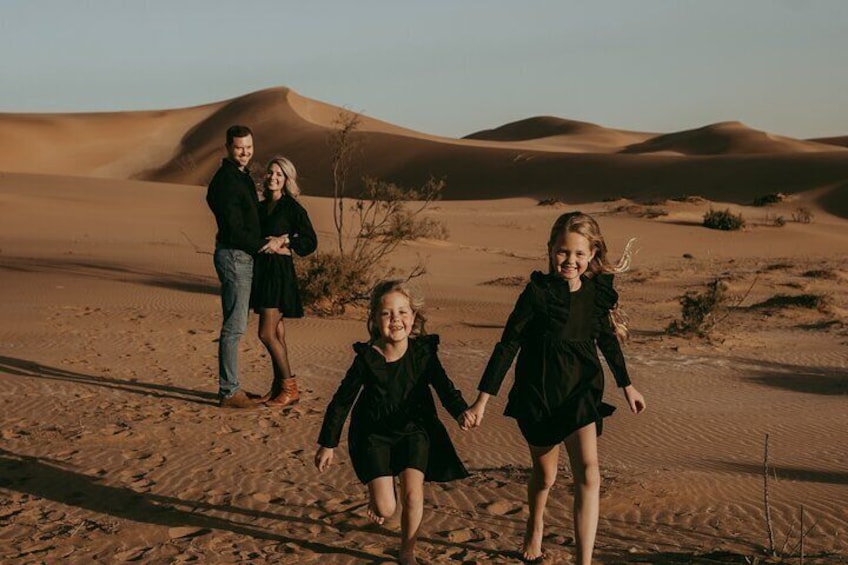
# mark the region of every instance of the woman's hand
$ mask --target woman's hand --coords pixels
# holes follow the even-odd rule
[[[632,385],[624,386],[624,394],[632,413],[637,414],[643,412],[646,408],[646,403],[642,394]]]
[[[322,446],[317,451],[314,459],[314,463],[319,472],[325,471],[330,465],[334,457],[334,448],[329,448]]]
[[[477,399],[469,409],[462,414],[463,424],[464,424],[463,429],[466,430],[475,427],[479,427],[482,423],[485,412],[486,405],[490,396],[488,393],[480,392]]]

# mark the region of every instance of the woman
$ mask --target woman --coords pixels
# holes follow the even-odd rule
[[[317,238],[306,211],[296,199],[301,193],[296,181],[297,174],[294,165],[284,157],[276,156],[268,163],[264,183],[264,201],[259,205],[262,236],[286,236],[287,244],[277,254],[259,254],[255,260],[251,305],[260,316],[259,336],[271,356],[274,375],[270,392],[259,400],[272,407],[285,407],[299,402],[299,393],[295,377],[291,371],[285,339],[284,318],[303,318],[303,307],[300,298],[291,251],[302,257],[313,252],[317,246]]]

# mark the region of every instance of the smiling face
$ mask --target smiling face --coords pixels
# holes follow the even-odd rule
[[[401,343],[407,340],[412,332],[415,319],[415,314],[412,309],[409,298],[401,292],[394,291],[386,294],[382,297],[380,307],[376,312],[376,324],[379,330],[381,338],[387,343]]]
[[[577,280],[587,269],[595,254],[590,242],[586,237],[574,232],[566,232],[564,237],[561,236],[551,250],[550,255],[553,272],[567,280]]]
[[[278,192],[282,190],[286,180],[286,176],[281,167],[276,163],[272,163],[267,170],[265,177],[265,187],[272,192]]]
[[[231,160],[238,165],[239,169],[243,169],[249,164],[254,152],[252,135],[248,135],[243,137],[234,137],[231,144],[227,145],[228,155]]]

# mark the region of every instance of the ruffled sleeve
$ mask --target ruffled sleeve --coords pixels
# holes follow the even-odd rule
[[[454,418],[458,418],[468,406],[461,393],[454,385],[448,376],[438,357],[437,351],[440,340],[438,335],[427,335],[414,338],[420,348],[424,349],[428,359],[426,365],[426,375],[429,383],[435,390],[443,406]]]
[[[368,344],[362,343],[357,343],[353,346],[357,354],[351,366],[344,377],[326,410],[318,441],[320,445],[329,448],[335,448],[339,443],[344,423],[363,385],[366,368],[361,353],[368,348]]]
[[[631,384],[620,343],[609,318],[609,311],[615,307],[618,301],[618,295],[613,286],[613,274],[601,274],[594,277],[595,287],[595,310],[598,323],[598,334],[596,338],[596,342],[612,371],[618,387],[624,387]]]
[[[292,250],[300,256],[305,256],[310,254],[316,250],[317,246],[317,236],[306,211],[297,201],[291,198],[292,212],[292,222],[295,228],[290,235],[290,245]]]
[[[477,389],[492,395],[497,395],[504,378],[520,348],[525,331],[533,318],[534,312],[534,286],[540,277],[533,273],[533,277],[518,298],[511,314],[508,319],[500,340],[495,346]]]

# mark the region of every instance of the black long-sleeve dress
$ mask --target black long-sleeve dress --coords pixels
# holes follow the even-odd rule
[[[318,441],[324,447],[335,448],[339,442],[344,422],[353,405],[348,435],[349,451],[355,473],[363,484],[381,476],[395,476],[408,467],[424,471],[426,481],[444,482],[467,477],[468,473],[457,454],[448,433],[438,417],[430,386],[434,388],[442,404],[455,419],[467,408],[467,403],[446,374],[437,356],[439,338],[435,334],[410,339],[407,351],[401,359],[390,363],[369,343],[354,343],[355,358],[327,408]]]
[[[602,429],[602,418],[612,414],[614,407],[603,402],[604,375],[597,351],[599,347],[611,368],[618,387],[626,387],[630,382],[621,348],[610,322],[608,312],[617,304],[618,296],[613,287],[613,276],[609,274],[581,277],[581,289],[571,292],[567,281],[558,275],[535,272],[519,297],[505,327],[500,341],[495,347],[478,387],[480,391],[496,395],[513,360],[518,352],[514,384],[509,394],[505,415],[516,418],[523,435],[531,445],[544,446],[558,444],[574,431],[595,421],[599,435]]]
[[[253,283],[251,297],[251,305],[257,313],[261,308],[275,308],[280,310],[285,318],[303,318],[304,312],[297,282],[292,255],[270,254],[261,253],[255,257]],[[317,244],[317,237],[306,211],[300,203],[285,193],[277,202],[267,200],[260,204],[261,237],[289,235],[290,249],[300,256],[305,256],[315,251]]]

